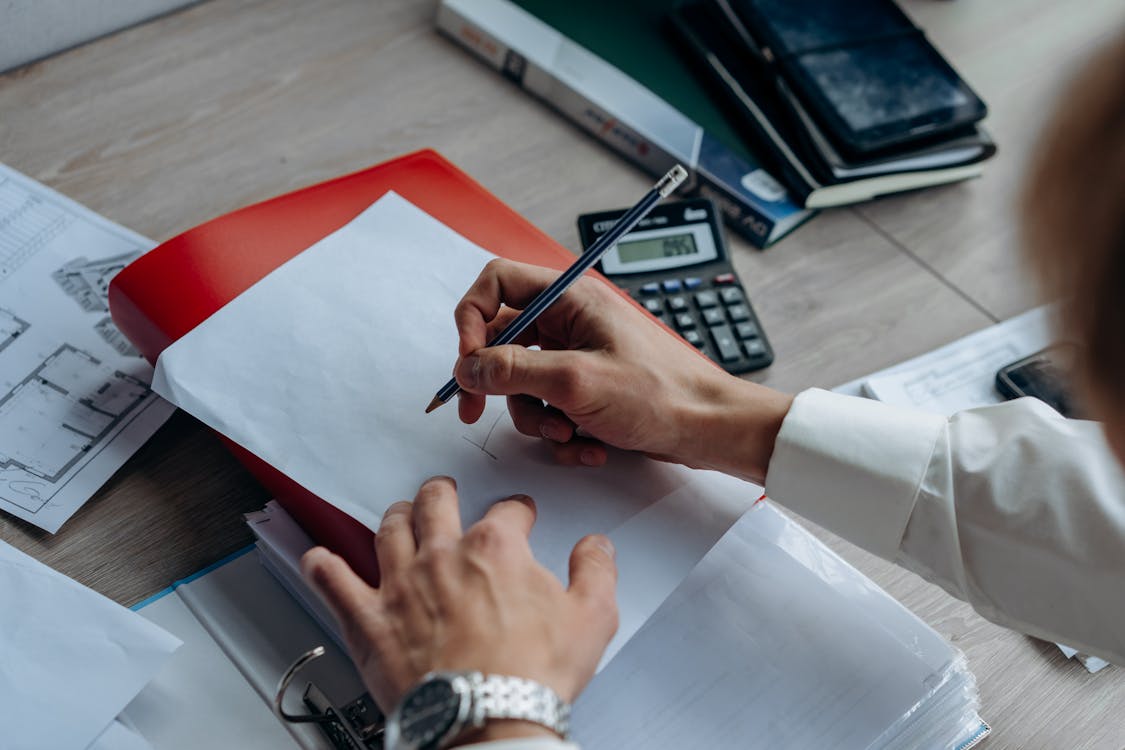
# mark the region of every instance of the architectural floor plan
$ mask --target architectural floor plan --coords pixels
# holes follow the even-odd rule
[[[114,274],[153,245],[149,240],[109,221],[0,164],[0,509],[54,533],[165,420],[173,409],[149,390],[152,370],[111,322],[107,293]]]
[[[63,476],[101,442],[132,411],[152,395],[144,382],[106,367],[92,356],[69,345],[63,345],[8,393],[0,395],[0,485],[7,485],[7,499],[34,513],[47,503]]]
[[[141,255],[141,251],[137,251],[91,261],[84,256],[73,259],[55,271],[52,276],[62,289],[77,302],[82,309],[91,312],[109,312],[108,297],[108,289],[113,277],[129,263]]]

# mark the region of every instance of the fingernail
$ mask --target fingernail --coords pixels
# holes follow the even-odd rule
[[[544,421],[540,427],[540,432],[544,438],[557,442],[565,442],[569,436],[569,431],[562,425],[555,421]]]
[[[453,477],[446,475],[433,475],[423,482],[424,485],[434,482],[443,482],[451,484],[455,489],[457,485],[456,481]]]
[[[616,555],[616,551],[614,546],[608,537],[598,537],[595,542],[600,549],[612,559],[615,559]]]

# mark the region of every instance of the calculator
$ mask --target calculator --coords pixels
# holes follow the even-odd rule
[[[764,368],[773,362],[773,350],[730,261],[720,225],[718,212],[707,198],[660,203],[635,228],[608,250],[596,268],[643,305],[648,311],[729,372],[736,374]],[[582,248],[587,249],[625,213],[625,209],[581,215],[577,220]]]

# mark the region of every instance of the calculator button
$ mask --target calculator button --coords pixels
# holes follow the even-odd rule
[[[679,313],[674,316],[676,327],[681,330],[695,327],[695,321],[693,317],[690,313]]]
[[[682,282],[678,279],[666,279],[660,284],[666,293],[672,293],[681,291],[682,287]]]
[[[742,356],[741,351],[735,339],[732,331],[730,327],[725,325],[721,325],[709,329],[716,348],[722,361],[728,362],[740,359]]]
[[[648,298],[643,301],[644,306],[650,313],[657,314],[662,313],[662,305],[660,299]]]
[[[727,311],[731,321],[736,323],[749,320],[750,315],[749,310],[745,305],[739,304],[728,306]]]
[[[682,312],[688,310],[688,303],[686,298],[677,294],[676,296],[668,297],[667,300],[668,308],[673,312]]]
[[[718,304],[718,298],[715,292],[710,290],[703,290],[705,291],[696,292],[694,296],[695,300],[697,306],[702,309],[714,307]]]
[[[688,290],[696,289],[700,287],[703,283],[702,279],[695,277],[691,277],[683,279],[684,288]]]
[[[751,322],[744,322],[738,324],[736,327],[736,333],[739,339],[745,340],[760,337],[760,332],[757,326]]]
[[[766,349],[762,341],[756,339],[744,342],[744,346],[748,357],[753,358],[757,358],[766,355]]]
[[[720,285],[734,284],[736,280],[733,273],[718,274],[713,280],[713,283]]]
[[[660,285],[654,282],[652,283],[646,283],[639,288],[640,293],[644,295],[649,295],[658,294],[660,291]]]
[[[703,348],[704,340],[701,334],[695,330],[686,330],[681,334],[683,338],[693,345],[698,348]]]
[[[723,324],[725,321],[722,311],[718,308],[710,308],[702,310],[703,321],[709,326],[714,326]]]
[[[744,302],[744,296],[741,289],[737,287],[731,287],[720,290],[720,296],[723,302],[728,305],[738,304]]]

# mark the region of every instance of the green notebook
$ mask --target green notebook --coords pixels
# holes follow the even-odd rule
[[[516,4],[636,80],[699,125],[733,151],[754,164],[761,161],[752,155],[726,116],[701,85],[664,27],[666,14],[677,6],[682,0],[553,0],[513,0]]]
[[[763,248],[811,216],[761,164],[699,81],[665,27],[665,19],[675,0],[598,0],[441,0],[436,21],[439,28],[522,88],[552,104],[557,111],[617,152],[658,177],[677,161],[692,173],[687,190],[715,201],[729,226]]]

